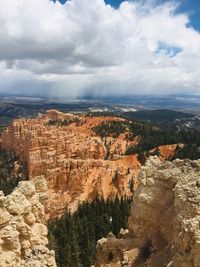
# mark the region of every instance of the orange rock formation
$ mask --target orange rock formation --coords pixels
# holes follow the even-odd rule
[[[49,194],[49,198],[46,204],[46,213],[51,217],[61,213],[67,204],[73,211],[76,207],[78,202],[94,198],[98,194],[105,198],[113,196],[117,194],[121,196],[130,195],[130,188],[129,184],[131,179],[137,176],[140,166],[136,155],[123,156],[129,143],[122,133],[118,138],[109,137],[102,139],[93,132],[92,128],[104,121],[123,120],[123,119],[112,117],[93,117],[81,115],[64,114],[55,110],[51,110],[35,119],[22,119],[14,120],[2,136],[2,148],[15,151],[19,156],[21,161],[26,162],[28,166],[29,175],[29,179],[33,179],[34,177],[44,175],[47,181]],[[71,120],[70,125],[49,124],[53,120],[57,120],[62,121],[67,120]]]
[[[184,144],[171,144],[169,145],[164,145],[160,146],[157,148],[151,150],[150,152],[155,152],[156,149],[158,149],[159,154],[159,158],[161,161],[170,160],[176,153],[177,146],[178,147],[183,148],[184,146]]]

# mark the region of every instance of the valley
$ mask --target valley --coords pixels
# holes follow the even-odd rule
[[[178,117],[180,121],[193,119],[194,115],[173,110],[168,117],[165,110],[145,111],[138,111],[137,120],[132,118],[132,111],[122,115],[105,112],[65,112],[51,109],[26,117],[13,119],[3,131],[1,137],[1,160],[2,164],[0,189],[6,194],[11,194],[18,184],[25,180],[34,181],[46,181],[47,197],[43,200],[45,220],[48,226],[49,232],[48,236],[50,248],[56,252],[56,262],[58,267],[75,266],[89,267],[93,264],[98,267],[110,266],[103,262],[103,256],[116,263],[112,266],[118,266],[116,262],[123,260],[125,254],[119,254],[121,258],[115,255],[112,245],[118,242],[115,238],[123,235],[121,228],[128,229],[128,218],[131,213],[131,203],[138,191],[141,182],[139,177],[142,166],[149,162],[152,157],[157,157],[162,162],[169,160],[189,158],[193,160],[200,159],[200,136],[198,127],[190,127],[186,128],[172,127]],[[104,246],[96,247],[96,241],[107,236],[111,254],[104,256]],[[132,252],[135,257],[128,260],[134,261],[139,255],[140,246],[130,248],[125,245],[128,254]],[[83,226],[86,232],[82,236]],[[167,120],[171,126],[167,128]],[[109,235],[112,231],[116,236]],[[118,221],[119,213],[121,217]],[[127,241],[119,241],[123,243]]]

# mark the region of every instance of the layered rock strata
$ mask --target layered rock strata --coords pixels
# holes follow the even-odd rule
[[[108,121],[124,121],[123,119],[112,117],[95,117],[80,115],[65,114],[54,110],[51,110],[35,119],[22,119],[14,120],[2,136],[2,147],[7,150],[11,150],[19,155],[20,160],[27,163],[29,176],[30,180],[37,176],[44,175],[47,181],[49,193],[49,198],[46,204],[46,214],[51,217],[56,215],[62,213],[67,204],[72,210],[76,208],[78,202],[93,199],[97,194],[105,198],[117,195],[123,196],[131,194],[130,189],[130,181],[136,177],[140,166],[136,156],[124,156],[127,147],[131,142],[127,140],[125,134],[122,134],[117,138],[110,137],[102,138],[96,135],[92,128]],[[57,121],[62,122],[57,124],[50,123]],[[61,123],[69,120],[69,124]],[[137,185],[137,180],[134,184]]]
[[[0,193],[0,266],[5,267],[57,267],[54,258],[54,252],[48,249],[47,229],[44,223],[45,219],[44,209],[42,204],[46,198],[47,185],[44,177],[36,177],[33,181],[29,182],[29,181],[20,182],[17,188],[9,196],[4,196],[2,190]]]

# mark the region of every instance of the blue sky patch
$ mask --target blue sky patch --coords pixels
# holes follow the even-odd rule
[[[165,43],[161,42],[159,42],[158,46],[155,52],[158,53],[162,53],[168,55],[170,57],[174,57],[181,52],[182,52],[182,49],[180,47],[172,46],[169,45]]]
[[[119,5],[123,2],[125,1],[123,0],[105,0],[106,3],[111,5],[112,6],[116,8],[120,6]]]

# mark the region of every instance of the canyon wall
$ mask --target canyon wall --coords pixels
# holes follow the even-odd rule
[[[47,181],[48,187],[49,198],[45,205],[46,214],[51,217],[61,213],[66,206],[73,210],[75,209],[79,201],[89,200],[99,195],[105,198],[117,195],[123,196],[131,194],[130,189],[130,181],[136,177],[140,167],[140,164],[136,156],[131,155],[127,156],[124,155],[127,147],[131,142],[126,140],[125,133],[116,138],[112,137],[101,138],[95,134],[92,128],[99,125],[103,122],[114,121],[124,121],[123,119],[112,117],[95,117],[80,115],[65,114],[54,110],[49,110],[46,114],[34,119],[22,119],[14,120],[7,129],[2,133],[2,148],[14,151],[19,155],[21,161],[26,162],[28,166],[29,180],[33,179],[34,177],[44,175]],[[70,121],[66,126],[65,123],[58,124],[50,123],[57,121],[63,122]],[[137,186],[137,180],[135,180],[135,186]]]
[[[30,182],[28,181],[20,182],[17,188],[9,196],[4,196],[2,191],[0,191],[0,266],[5,267],[57,267],[54,258],[54,252],[49,250],[47,246],[48,245],[47,234],[47,229],[44,223],[45,219],[44,209],[42,204],[47,197],[46,193],[47,189],[46,181],[44,177],[36,177]]]
[[[195,161],[185,160],[176,160],[172,162],[162,162],[156,157],[149,160],[144,167],[142,167],[139,176],[139,186],[134,196],[131,213],[129,220],[129,231],[124,235],[118,238],[111,236],[98,242],[97,250],[98,259],[95,266],[98,267],[124,266],[141,267],[198,267],[200,260],[200,160]]]

